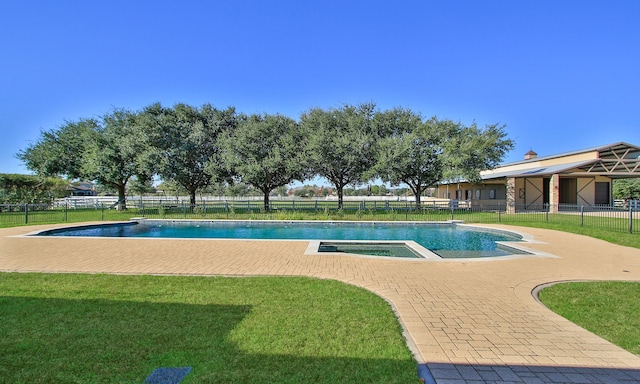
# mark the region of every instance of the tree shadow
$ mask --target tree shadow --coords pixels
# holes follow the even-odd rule
[[[251,305],[201,305],[177,303],[155,303],[96,299],[84,300],[52,299],[0,296],[0,382],[25,383],[142,383],[153,370],[160,367],[192,367],[191,371],[182,383],[397,383],[418,382],[414,360],[369,359],[333,357],[318,357],[246,353],[229,340],[229,334],[251,311]]]

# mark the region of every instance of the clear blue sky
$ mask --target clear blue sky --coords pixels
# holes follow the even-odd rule
[[[296,118],[311,107],[338,107],[344,103],[375,102],[381,110],[401,106],[431,116],[481,124],[506,123],[506,131],[517,145],[504,161],[518,161],[530,148],[542,156],[622,141],[640,145],[640,1],[509,1],[347,1],[278,1],[190,1],[80,1],[42,1],[4,0],[0,5],[0,173],[28,173],[14,155],[38,138],[41,131],[59,127],[66,120],[100,116],[115,107],[136,110],[157,101],[169,106],[179,102],[199,106],[207,102],[221,108],[232,106],[245,113],[281,113]]]

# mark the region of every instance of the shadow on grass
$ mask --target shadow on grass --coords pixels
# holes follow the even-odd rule
[[[137,302],[94,299],[86,300],[48,299],[25,297],[0,297],[0,382],[15,383],[141,383],[157,367],[190,367],[192,371],[182,383],[407,383],[407,376],[398,376],[398,372],[415,371],[415,362],[399,360],[322,357],[282,355],[261,355],[242,352],[227,336],[251,311],[250,305],[201,305]]]

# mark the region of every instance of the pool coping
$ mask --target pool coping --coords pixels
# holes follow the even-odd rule
[[[191,240],[208,241],[222,240],[227,241],[294,241],[309,242],[304,255],[315,256],[335,255],[340,256],[412,261],[436,261],[440,262],[463,261],[474,262],[481,261],[506,260],[515,258],[538,257],[556,258],[553,254],[542,252],[522,245],[540,243],[527,233],[513,230],[500,230],[487,226],[471,224],[466,224],[458,220],[436,221],[365,221],[333,220],[329,221],[317,220],[245,220],[211,219],[160,219],[132,218],[128,221],[121,221],[96,224],[87,224],[77,223],[57,227],[53,230],[68,228],[83,227],[91,227],[103,225],[121,225],[142,222],[156,222],[199,223],[207,222],[214,223],[263,223],[316,224],[320,225],[330,223],[338,224],[397,225],[418,224],[423,225],[446,226],[452,225],[471,228],[478,228],[489,231],[511,232],[521,237],[522,241],[496,241],[497,244],[523,252],[522,254],[512,254],[496,256],[445,258],[412,240],[341,240],[325,239],[321,240],[311,239],[248,239],[226,238],[162,238],[165,239],[187,241]],[[324,241],[339,243],[376,243],[381,242],[403,244],[422,257],[418,258],[403,258],[339,252],[319,252],[319,244]],[[128,239],[159,239],[157,238],[135,237],[109,237],[87,236],[72,236],[76,238]],[[40,233],[52,230],[48,229],[15,236],[38,237]]]

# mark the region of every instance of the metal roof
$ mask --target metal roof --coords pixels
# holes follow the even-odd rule
[[[640,177],[640,147],[623,142],[611,144],[575,151],[503,164],[491,170],[482,171],[480,175],[482,180],[494,180],[515,177],[544,177],[556,174],[569,173],[576,175],[588,175],[601,174],[613,178],[619,178]],[[568,157],[567,160],[572,156],[595,152],[599,152],[596,158],[546,166],[541,166],[540,162]],[[456,183],[467,182],[467,180],[450,180],[439,183],[442,185]],[[500,171],[506,168],[517,168],[515,169]]]
[[[502,164],[497,168],[508,166],[516,165],[534,161],[540,161],[569,156],[596,151],[600,152],[609,151],[609,150],[614,151],[617,149],[626,148],[630,148],[640,152],[640,147],[635,145],[624,142],[615,143],[584,149],[557,154],[545,156],[541,156],[528,160],[521,160],[508,163]]]
[[[513,177],[549,176],[550,175],[560,173],[573,169],[598,162],[600,160],[596,159],[592,160],[542,167],[534,167],[526,169],[521,169],[502,172],[484,171],[481,174],[481,179],[486,180]]]

